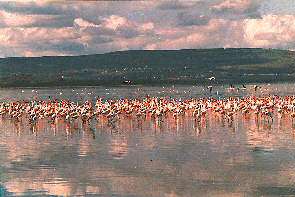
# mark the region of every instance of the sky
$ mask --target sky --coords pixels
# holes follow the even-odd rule
[[[124,50],[142,50],[197,48],[233,48],[240,47],[263,48],[275,48],[295,50],[295,0],[197,0],[191,1],[181,0],[109,1],[78,1],[70,0],[58,1],[26,0],[4,1],[0,0],[0,57],[25,56],[25,57],[38,56],[74,55],[105,53]]]

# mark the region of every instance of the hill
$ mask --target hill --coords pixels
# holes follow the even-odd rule
[[[283,50],[271,49],[247,48],[235,48],[225,49],[222,48],[218,49],[194,49],[172,50],[155,50],[151,51],[145,50],[122,51],[103,54],[75,56],[37,57],[13,57],[0,59],[0,86],[4,87],[13,86],[35,86],[78,85],[121,85],[125,80],[130,80],[132,84],[156,85],[169,84],[196,84],[213,83],[208,80],[208,77],[215,76],[215,83],[240,83],[290,81],[295,81],[295,52]]]

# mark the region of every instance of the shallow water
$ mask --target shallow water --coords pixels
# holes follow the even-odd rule
[[[254,85],[247,85],[246,90],[241,86],[236,85],[236,90],[232,91],[230,90],[228,85],[214,85],[211,94],[206,86],[154,86],[129,86],[107,87],[100,86],[88,87],[54,87],[46,88],[48,87],[38,88],[0,88],[0,101],[10,100],[37,99],[51,99],[55,98],[60,99],[69,99],[76,101],[94,100],[96,97],[100,97],[108,99],[130,98],[139,98],[147,95],[161,97],[181,98],[179,99],[189,98],[212,97],[219,98],[231,96],[242,96],[255,95],[259,96],[264,95],[291,95],[295,94],[295,84],[291,83],[282,83],[278,84],[258,84],[258,89],[254,92]]]
[[[188,116],[178,120],[166,120],[160,125],[150,121],[143,121],[124,119],[115,128],[111,128],[103,121],[94,124],[87,128],[78,123],[70,127],[62,123],[55,125],[51,125],[44,121],[39,124],[37,130],[32,130],[26,122],[16,123],[10,120],[0,120],[0,196],[47,196],[144,196],[149,197],[172,196],[264,196],[295,195],[294,183],[295,179],[295,130],[288,119],[275,120],[271,125],[266,122],[255,123],[254,117],[245,117],[237,115],[231,124],[216,117],[208,117],[206,121],[196,124]],[[80,100],[93,99],[97,96],[108,98],[133,97],[140,97],[148,94],[152,96],[170,96],[174,98],[181,98],[211,96],[217,97],[273,94],[282,95],[290,95],[295,93],[294,84],[280,84],[272,85],[262,84],[260,89],[255,93],[249,86],[247,90],[231,91],[222,86],[214,87],[212,95],[203,87],[178,86],[174,87],[117,87],[113,88],[99,87],[78,88],[0,89],[0,100],[45,98],[68,98],[72,100]]]

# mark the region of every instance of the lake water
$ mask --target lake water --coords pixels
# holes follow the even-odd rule
[[[51,125],[45,122],[40,123],[37,130],[33,132],[26,123],[16,123],[10,120],[0,119],[0,196],[85,196],[156,197],[165,196],[169,197],[186,196],[264,196],[295,195],[295,130],[288,119],[274,120],[274,124],[256,124],[253,118],[245,118],[241,116],[229,124],[211,116],[207,121],[197,125],[188,117],[178,120],[166,120],[160,126],[150,121],[124,120],[114,128],[109,128],[105,122],[99,122],[90,128],[83,127],[79,124],[74,128],[68,128],[65,124]],[[276,94],[281,95],[290,95],[295,94],[295,84],[259,84],[260,88],[255,92],[252,86],[247,86],[247,90],[229,91],[226,86],[214,87],[211,94],[204,86],[148,87],[131,86],[126,87],[48,88],[28,88],[0,89],[0,101],[9,100],[32,99],[65,98],[77,101],[93,99],[97,96],[105,98],[140,97],[147,95],[156,96],[167,96],[175,98],[182,98],[212,96],[217,97]]]
[[[258,84],[258,88],[256,92],[254,90],[254,85],[247,85],[247,89],[242,89],[242,86],[235,86],[240,89],[235,91],[230,91],[228,85],[224,86],[220,85],[214,86],[211,94],[206,86],[157,86],[153,87],[139,86],[105,87],[100,86],[96,87],[71,87],[63,88],[65,87],[45,88],[14,88],[0,89],[0,102],[7,100],[38,99],[46,99],[50,98],[65,99],[69,99],[76,101],[95,100],[96,97],[120,99],[118,98],[136,98],[143,97],[147,95],[160,97],[183,98],[187,98],[214,97],[219,98],[231,96],[240,96],[255,95],[259,96],[268,95],[291,95],[295,94],[295,84],[285,83],[278,84]]]

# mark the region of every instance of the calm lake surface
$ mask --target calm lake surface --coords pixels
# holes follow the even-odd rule
[[[105,122],[98,122],[90,128],[84,128],[79,124],[74,130],[63,124],[53,126],[45,122],[40,124],[38,130],[33,133],[28,124],[22,123],[16,123],[10,120],[0,119],[0,196],[85,196],[156,197],[165,196],[169,197],[186,196],[266,196],[295,195],[295,131],[289,119],[275,120],[273,124],[255,124],[252,118],[245,119],[241,116],[230,125],[213,117],[208,117],[208,121],[196,126],[190,118],[186,117],[177,121],[166,120],[159,126],[149,121],[127,120],[122,121],[116,128],[109,128]],[[210,96],[219,97],[255,95],[295,95],[295,84],[259,84],[260,88],[255,93],[252,85],[248,85],[246,90],[229,91],[226,86],[213,87],[212,94],[203,86],[147,87],[141,86],[115,87],[29,88],[0,89],[0,101],[10,100],[31,99],[66,98],[77,101],[92,100],[98,96],[105,98],[135,98],[147,95],[154,96],[168,96],[174,98],[206,97]]]

